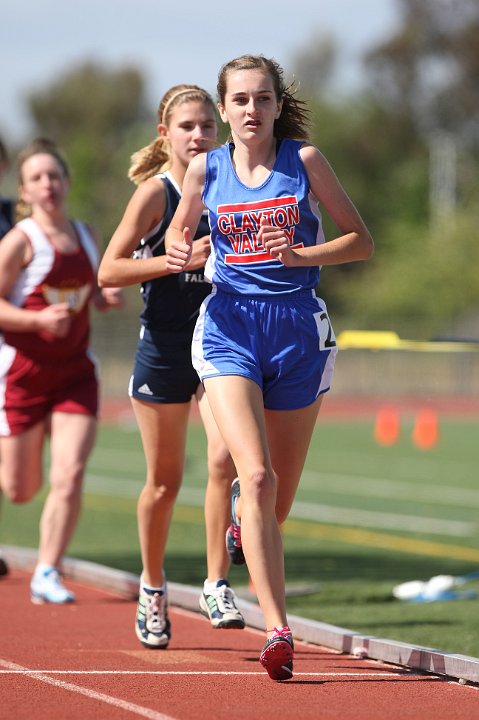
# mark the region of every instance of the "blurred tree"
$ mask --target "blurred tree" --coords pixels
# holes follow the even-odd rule
[[[142,144],[147,115],[144,97],[144,83],[140,72],[132,67],[110,70],[88,63],[71,70],[60,76],[51,86],[33,92],[28,99],[29,109],[34,122],[36,134],[47,135],[57,142],[67,155],[74,179],[70,200],[72,213],[86,219],[101,230],[105,242],[109,239],[120,218],[125,205],[134,188],[126,177],[130,154]]]
[[[293,66],[299,69],[297,84],[303,97],[310,96],[322,97],[331,86],[337,63],[337,46],[331,36],[313,36],[310,44],[306,43],[296,55],[293,61]],[[293,78],[293,84],[296,84],[296,78]]]
[[[428,132],[433,129],[439,128],[461,136],[466,143],[477,148],[479,140],[479,4],[476,0],[398,0],[401,10],[402,20],[397,32],[387,41],[369,53],[366,59],[373,81],[372,85],[384,105],[410,113],[420,129]]]
[[[348,324],[366,327],[389,327],[423,335],[453,332],[455,322],[479,303],[479,295],[472,281],[479,257],[470,233],[477,226],[479,203],[479,85],[477,81],[479,66],[479,3],[475,0],[399,0],[401,21],[391,37],[365,55],[367,87],[347,97],[331,98],[326,82],[306,85],[314,112],[313,142],[324,151],[372,232],[376,242],[376,255],[370,263],[328,268],[322,278],[321,291],[338,319],[337,330]],[[320,53],[313,45],[301,54],[308,78]],[[326,221],[328,238],[336,232]],[[301,77],[303,70],[299,66],[296,73]]]

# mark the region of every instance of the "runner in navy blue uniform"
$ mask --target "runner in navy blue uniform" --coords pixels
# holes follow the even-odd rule
[[[136,636],[147,648],[167,647],[171,634],[167,608],[167,586],[163,568],[167,539],[175,500],[181,484],[184,467],[186,432],[192,397],[196,397],[208,440],[208,477],[205,506],[208,575],[200,601],[200,609],[216,628],[243,628],[244,621],[235,603],[235,596],[227,580],[229,561],[223,540],[229,521],[229,489],[235,474],[234,465],[212,417],[205,394],[191,360],[191,340],[200,305],[211,290],[211,285],[204,277],[204,267],[209,251],[209,227],[206,214],[200,220],[193,244],[192,259],[187,271],[173,275],[166,267],[164,239],[166,230],[179,202],[184,175],[191,159],[214,146],[217,135],[217,124],[214,104],[210,96],[198,86],[180,85],[172,88],[164,95],[158,110],[158,139],[134,155],[129,177],[139,185],[133,196],[101,262],[98,279],[101,286],[141,284],[144,306],[141,316],[141,330],[129,392],[140,431],[147,464],[147,478],[138,503],[138,522],[143,567],[136,623]]]
[[[206,205],[209,212],[212,248],[205,272],[213,283],[213,292],[203,303],[193,337],[193,362],[205,387],[211,409],[235,463],[239,480],[232,485],[232,545],[241,546],[265,619],[267,639],[259,660],[273,680],[289,680],[293,670],[293,642],[286,615],[283,549],[279,525],[286,519],[295,496],[323,395],[329,388],[336,352],[335,338],[324,302],[315,293],[321,266],[367,259],[373,253],[373,242],[362,220],[323,155],[307,141],[308,110],[284,85],[282,70],[276,62],[260,56],[242,56],[222,67],[218,80],[219,109],[222,120],[229,123],[232,141],[192,161],[185,178],[182,198],[167,234],[167,267],[173,272],[183,272],[191,261],[191,239]],[[322,205],[340,230],[340,236],[325,243],[318,204]]]

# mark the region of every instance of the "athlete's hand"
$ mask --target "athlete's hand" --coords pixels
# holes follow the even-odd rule
[[[55,337],[61,338],[67,335],[71,326],[72,316],[68,303],[59,303],[50,305],[38,312],[38,322],[40,331],[46,331]]]
[[[125,307],[126,302],[125,295],[122,288],[112,287],[106,288],[98,289],[94,297],[94,304],[97,310],[102,312],[111,309],[121,309]]]
[[[282,262],[286,267],[294,264],[295,255],[291,248],[287,237],[282,229],[268,224],[266,218],[262,217],[260,223],[260,227],[257,238],[261,241],[264,248],[273,258]]]
[[[174,273],[179,273],[183,271],[189,263],[192,255],[192,238],[190,229],[186,226],[183,231],[183,242],[173,241],[166,250],[166,266],[169,272]]]
[[[188,265],[188,270],[193,270],[204,267],[210,254],[210,236],[208,235],[197,239],[192,244],[192,252],[191,259]]]

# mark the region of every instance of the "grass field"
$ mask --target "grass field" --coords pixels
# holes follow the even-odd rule
[[[461,575],[479,568],[479,493],[477,468],[479,464],[479,421],[458,421],[441,419],[441,441],[432,451],[417,450],[410,440],[411,428],[405,423],[399,442],[391,447],[378,447],[373,438],[373,421],[335,422],[328,419],[319,422],[292,514],[284,527],[289,612],[373,635],[479,657],[479,600],[460,600],[422,604],[403,603],[392,598],[392,589],[397,583],[442,574]],[[136,519],[136,499],[143,481],[145,465],[136,427],[127,421],[121,425],[103,425],[89,466],[82,518],[68,554],[134,572],[140,572]],[[205,447],[203,429],[195,423],[190,424],[186,473],[170,536],[166,569],[169,580],[201,586],[205,574],[205,547],[202,509],[205,480]],[[4,501],[0,526],[0,543],[36,547],[38,539],[38,518],[44,494],[26,506],[14,506]],[[232,568],[231,579],[236,588],[247,587],[248,579],[245,568]],[[479,582],[466,587],[479,590]]]

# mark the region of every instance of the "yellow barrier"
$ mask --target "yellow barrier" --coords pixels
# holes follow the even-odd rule
[[[479,342],[467,341],[417,341],[401,339],[396,332],[390,331],[369,331],[348,330],[340,332],[336,339],[339,349],[399,350],[403,350],[427,352],[475,352],[479,351]]]

